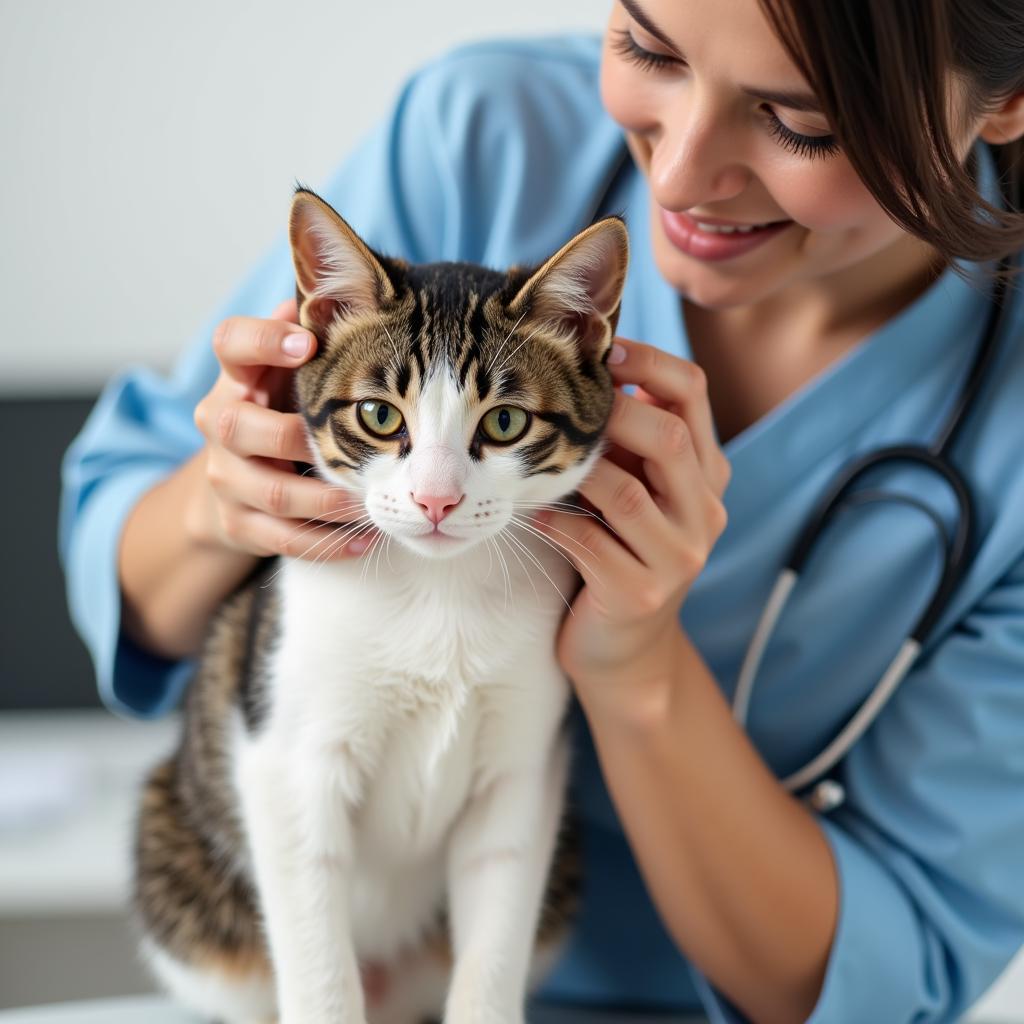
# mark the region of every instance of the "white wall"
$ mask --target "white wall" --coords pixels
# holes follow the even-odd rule
[[[458,42],[495,35],[601,30],[611,0],[483,0],[364,0],[87,0],[0,0],[0,394],[89,391],[119,367],[138,360],[166,369],[175,354],[284,226],[294,180],[318,186],[388,105],[402,80],[415,67]]]

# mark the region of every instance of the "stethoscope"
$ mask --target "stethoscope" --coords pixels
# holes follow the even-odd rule
[[[998,336],[1007,314],[1006,281],[1013,257],[1005,257],[999,264],[1000,271],[993,286],[984,334],[969,373],[952,410],[930,446],[907,444],[879,448],[860,456],[843,469],[811,514],[770,594],[744,658],[733,701],[733,717],[744,728],[757,670],[779,619],[816,542],[830,521],[840,509],[882,500],[901,501],[922,511],[935,525],[944,549],[944,567],[926,608],[867,699],[833,739],[819,754],[797,771],[779,780],[788,791],[802,794],[802,799],[813,809],[826,814],[845,802],[845,789],[836,779],[824,778],[870,726],[909,671],[973,559],[974,506],[969,484],[949,460],[949,453],[983,383],[995,353]],[[941,478],[955,497],[958,513],[951,537],[940,517],[927,504],[912,497],[867,488],[851,493],[862,477],[881,465],[919,465]]]

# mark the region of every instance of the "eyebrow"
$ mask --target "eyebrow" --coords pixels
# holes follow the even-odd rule
[[[814,94],[805,92],[781,90],[764,90],[741,86],[741,90],[747,95],[783,106],[793,110],[817,113],[822,113],[820,102]],[[682,53],[666,34],[653,23],[635,0],[620,0],[622,5],[632,19],[646,31],[669,49],[681,57]]]

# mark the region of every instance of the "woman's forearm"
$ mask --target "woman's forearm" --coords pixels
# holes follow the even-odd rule
[[[213,613],[224,598],[251,572],[259,558],[252,554],[231,550],[216,542],[211,531],[203,529],[202,487],[205,471],[205,448],[167,478],[143,495],[128,516],[122,533],[118,559],[118,572],[122,597],[122,626],[133,640],[145,649],[172,659],[196,655]]]
[[[646,704],[638,715],[612,707],[602,681],[573,680],[596,744],[605,779],[645,882],[666,926],[681,950],[728,999],[757,1024],[797,1024],[806,1020],[818,999],[838,915],[838,883],[829,846],[813,815],[781,787],[735,721],[710,672],[688,638],[680,631],[676,656],[666,670],[662,700]]]

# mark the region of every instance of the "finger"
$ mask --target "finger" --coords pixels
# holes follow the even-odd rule
[[[674,522],[682,524],[699,522],[701,511],[700,497],[710,486],[699,463],[689,427],[681,417],[667,410],[647,405],[628,395],[617,395],[606,430],[606,437],[642,458],[645,476],[660,499],[657,504]]]
[[[319,480],[276,468],[270,463],[250,458],[241,458],[229,452],[214,450],[208,456],[208,475],[213,488],[227,500],[283,518],[303,521],[352,522],[366,514],[365,506],[358,496],[340,487],[328,485]]]
[[[362,553],[358,548],[358,542],[371,541],[377,534],[370,521],[330,526],[310,526],[298,520],[282,519],[257,510],[240,508],[235,511],[225,525],[226,536],[237,546],[265,556],[278,555],[310,561],[333,561]]]
[[[671,355],[653,346],[617,337],[615,341],[627,351],[627,358],[621,363],[608,365],[616,384],[637,384],[649,395],[664,403],[684,419],[690,428],[696,453],[705,476],[713,487],[720,483],[722,474],[721,457],[715,433],[704,372],[697,364]]]
[[[298,323],[298,312],[296,299],[293,297],[282,302],[274,309],[270,315],[270,319],[281,320],[287,321],[293,323]]]
[[[218,326],[213,336],[213,348],[224,372],[234,380],[248,387],[255,387],[265,368],[269,366],[293,368],[305,362],[315,351],[316,341],[311,333],[286,321],[278,320],[265,320],[248,317],[229,317]]]
[[[302,418],[297,414],[281,413],[245,400],[225,403],[216,414],[197,408],[197,423],[208,439],[241,456],[257,456],[294,462],[313,463],[314,459],[308,443]],[[214,422],[208,422],[211,415],[215,416]]]
[[[554,512],[549,512],[536,524],[548,541],[560,550],[573,564],[583,579],[585,585],[591,588],[604,608],[613,612],[629,602],[628,595],[643,587],[643,578],[647,571],[602,523],[600,517]]]
[[[617,540],[637,560],[649,569],[658,571],[675,560],[679,532],[654,501],[648,490],[638,479],[607,460],[601,459],[579,487],[580,492],[595,506],[600,516],[614,532]]]

